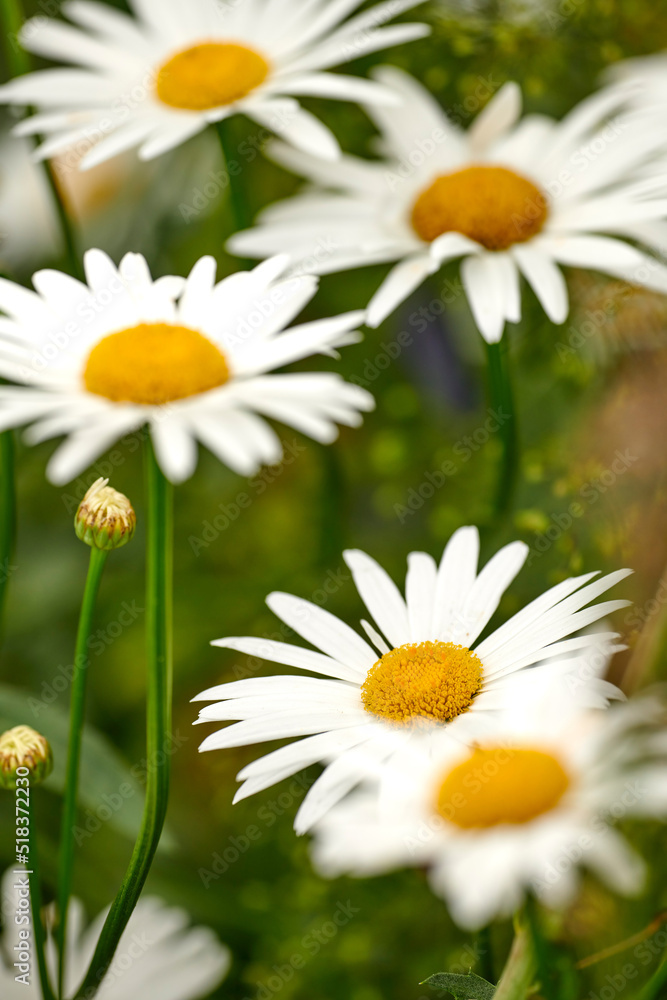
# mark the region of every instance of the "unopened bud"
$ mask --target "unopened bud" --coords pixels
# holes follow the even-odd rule
[[[108,486],[108,479],[100,478],[87,491],[76,513],[74,523],[77,537],[90,546],[105,550],[120,548],[132,538],[136,525],[136,515],[127,497]]]
[[[17,778],[28,778],[31,785],[39,784],[49,776],[53,767],[53,759],[50,744],[45,738],[28,726],[18,726],[3,733],[0,737],[0,787],[11,790],[16,788]]]

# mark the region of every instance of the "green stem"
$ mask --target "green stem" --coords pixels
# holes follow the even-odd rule
[[[25,21],[25,17],[20,0],[0,0],[7,61],[12,78],[29,73],[32,67],[29,55],[19,42],[19,34]],[[53,165],[46,159],[43,164],[46,179],[51,192],[54,206],[59,222],[71,274],[78,278],[82,278],[83,274],[72,225],[58,187]],[[37,145],[42,141],[38,135],[36,139]]]
[[[0,433],[0,634],[1,636],[4,606],[8,580],[12,570],[11,564],[14,550],[16,516],[14,442],[13,431],[8,430]]]
[[[29,788],[29,835],[28,840],[29,850],[27,867],[30,873],[26,876],[29,880],[30,903],[31,907],[32,927],[34,938],[34,951],[36,956],[43,1000],[55,1000],[49,979],[45,957],[45,936],[41,913],[42,905],[41,877],[37,844],[34,807],[33,803],[34,787]]]
[[[146,796],[141,827],[127,872],[108,915],[86,976],[74,1000],[90,1000],[97,990],[110,964],[124,930],[136,905],[150,870],[162,832],[167,808],[169,785],[169,755],[164,752],[171,730],[172,672],[172,559],[173,537],[172,517],[173,491],[158,466],[150,440],[146,447],[146,470],[148,519],[146,600],[148,677],[147,692],[147,773]]]
[[[526,900],[525,909],[525,919],[530,935],[537,973],[537,977],[540,983],[540,993],[547,1000],[554,1000],[554,991],[553,980],[554,964],[550,957],[548,944],[542,932],[540,916],[537,902],[533,895],[529,894]]]
[[[496,517],[500,519],[511,510],[519,463],[519,451],[514,403],[508,363],[508,340],[505,336],[499,343],[487,344],[489,391],[490,404],[499,425],[499,433],[502,447],[501,464],[496,491],[494,510]]]
[[[662,589],[667,578],[667,567],[665,567],[659,581],[655,600],[656,610],[644,624],[623,676],[623,690],[629,694],[640,688],[656,682],[665,677],[667,658],[667,607],[661,597]]]
[[[73,226],[62,197],[57,181],[55,170],[51,160],[43,160],[42,163],[47,182],[51,192],[53,204],[57,215],[65,248],[66,256],[70,273],[79,280],[85,280],[83,268],[78,250]]]
[[[637,1000],[662,1000],[667,993],[667,960],[663,960],[657,971],[637,996]]]
[[[492,940],[492,925],[488,925],[480,930],[477,935],[477,943],[479,959],[479,966],[475,971],[483,978],[490,982],[495,982]]]
[[[515,936],[511,951],[494,995],[494,1000],[524,1000],[529,994],[534,983],[536,968],[535,956],[530,931],[526,925],[516,929]]]
[[[65,940],[74,854],[74,831],[76,816],[79,772],[85,708],[86,684],[89,663],[88,650],[95,604],[108,552],[91,546],[89,564],[77,633],[72,684],[70,712],[68,752],[61,830],[58,889],[58,903],[59,921],[57,939],[59,959],[58,992],[62,996],[65,967]]]
[[[345,483],[338,450],[326,445],[316,444],[321,463],[321,486],[319,523],[320,527],[319,556],[321,566],[326,569],[335,569],[346,546],[346,508]]]
[[[214,124],[219,141],[223,162],[223,166],[227,174],[228,187],[227,198],[230,225],[228,236],[248,227],[250,221],[242,188],[240,176],[232,176],[231,166],[233,161],[229,155],[228,132],[228,121],[224,120]],[[239,267],[248,266],[250,262],[239,259]]]
[[[2,0],[1,8],[2,12],[3,31],[5,38],[5,47],[8,66],[12,77],[22,75],[30,70],[30,62],[28,54],[19,42],[19,34],[25,19],[20,0]]]

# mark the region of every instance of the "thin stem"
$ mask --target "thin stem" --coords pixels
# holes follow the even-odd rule
[[[85,709],[86,685],[89,662],[88,652],[93,616],[100,583],[108,552],[91,546],[89,563],[77,633],[71,696],[68,753],[61,830],[58,889],[58,902],[59,922],[57,940],[59,958],[58,993],[62,996],[65,967],[65,937],[71,885],[74,851],[73,831],[75,827],[81,749]]]
[[[21,76],[31,71],[30,57],[19,41],[20,32],[25,20],[25,17],[20,0],[1,0],[2,17],[7,61],[12,77]],[[52,163],[44,159],[43,166],[46,179],[52,194],[53,203],[59,222],[71,274],[78,278],[82,278],[83,274],[72,225],[62,198]],[[36,136],[37,145],[41,142],[41,138]]]
[[[487,344],[489,391],[490,403],[498,426],[502,449],[501,464],[497,485],[494,512],[497,518],[501,518],[511,510],[519,462],[519,453],[515,410],[508,361],[508,342],[505,336],[499,343]]]
[[[228,121],[224,120],[214,124],[219,141],[223,162],[223,167],[226,172],[228,185],[227,196],[227,202],[229,210],[229,236],[245,228],[250,224],[246,202],[243,192],[240,176],[233,176],[232,164],[236,161],[229,155],[228,130]],[[239,267],[248,266],[249,262],[239,258]]]
[[[66,208],[57,180],[55,168],[50,160],[43,160],[42,164],[58,219],[65,248],[70,274],[80,280],[84,280],[84,273],[71,220]]]
[[[534,982],[536,968],[536,964],[530,931],[527,926],[517,927],[511,951],[494,995],[494,1000],[524,1000],[529,994]]]
[[[19,42],[19,34],[25,19],[20,0],[2,0],[2,17],[7,63],[12,77],[22,75],[30,70],[30,60],[28,54]]]
[[[546,1000],[553,1000],[554,996],[553,977],[552,979],[553,964],[550,960],[548,943],[543,935],[537,902],[533,896],[529,894],[526,900],[525,909],[525,921],[531,937],[532,949],[535,959],[537,974],[540,984],[540,991]]]
[[[158,465],[149,439],[146,448],[146,473],[148,517],[146,601],[148,678],[147,689],[147,774],[146,795],[142,823],[128,869],[107,918],[85,979],[75,996],[75,1000],[90,1000],[97,990],[109,966],[124,930],[136,905],[150,870],[158,845],[166,816],[169,787],[169,755],[164,752],[171,730],[172,672],[172,560],[173,537],[172,516],[173,492]]]
[[[662,597],[664,583],[667,579],[667,567],[665,567],[659,581],[655,601],[656,610],[644,624],[623,677],[623,690],[630,694],[639,688],[658,681],[664,676],[667,659],[667,605]]]
[[[14,550],[16,514],[15,479],[15,452],[13,431],[9,430],[0,433],[0,637],[2,633],[2,623],[7,585],[12,569],[11,564]]]
[[[490,982],[495,982],[493,957],[492,938],[492,924],[485,927],[481,928],[477,935],[477,945],[479,960],[479,965],[476,970],[480,976]]]
[[[29,881],[29,887],[34,945],[43,1000],[55,1000],[49,979],[45,957],[45,937],[41,914],[42,904],[41,878],[36,834],[35,817],[33,799],[35,789],[30,787],[28,805],[29,813],[29,833],[28,840],[29,850],[26,876]]]
[[[321,463],[321,487],[319,523],[320,528],[319,553],[321,566],[326,569],[335,569],[346,546],[346,504],[344,476],[340,461],[340,454],[336,449],[325,445],[317,444],[317,449]]]
[[[636,1000],[662,1000],[665,995],[665,991],[667,987],[667,961],[663,957],[663,961],[657,971],[638,995]]]
[[[663,911],[643,929],[635,934],[593,954],[577,962],[575,968],[581,970],[615,956],[653,936],[667,920],[667,911]]]

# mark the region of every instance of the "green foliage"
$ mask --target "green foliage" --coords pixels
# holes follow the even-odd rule
[[[99,822],[108,822],[111,827],[130,838],[135,837],[143,806],[143,789],[127,763],[108,738],[90,726],[84,728],[80,788],[80,805],[85,815],[81,820],[81,829],[84,840],[89,817],[93,817],[93,827]],[[54,755],[54,768],[44,787],[61,795],[64,787],[68,728],[67,700],[63,698],[63,705],[51,705],[41,709],[38,722],[30,712],[31,696],[30,692],[2,684],[0,688],[0,731],[30,722],[48,739]]]
[[[467,975],[447,973],[437,973],[428,978],[422,985],[427,985],[434,989],[447,991],[457,1000],[493,1000],[496,990],[495,986],[470,971]]]

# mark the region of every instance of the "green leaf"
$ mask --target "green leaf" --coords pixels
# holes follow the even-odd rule
[[[86,725],[83,733],[81,766],[79,788],[79,811],[78,824],[82,844],[106,824],[134,840],[141,821],[144,799],[144,789],[132,772],[130,766],[109,740],[92,726]],[[61,795],[64,788],[68,737],[68,715],[66,710],[55,703],[47,706],[33,697],[30,692],[7,685],[0,685],[0,732],[18,725],[28,725],[37,730],[49,740],[54,754],[54,770],[43,786]],[[68,700],[64,693],[63,704]]]
[[[445,973],[436,973],[419,985],[427,985],[434,989],[446,990],[454,996],[455,1000],[492,1000],[496,991],[496,987],[482,978],[471,972],[465,975]]]

